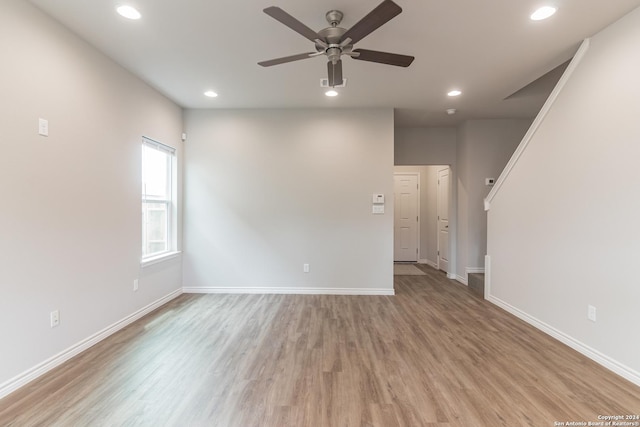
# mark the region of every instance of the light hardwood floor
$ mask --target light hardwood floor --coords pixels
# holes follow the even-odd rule
[[[276,427],[410,426],[554,426],[554,422],[597,421],[598,415],[640,414],[640,389],[494,306],[472,295],[465,287],[424,266],[426,276],[395,276],[396,296],[211,295],[184,295],[0,401],[0,426],[218,426],[231,427],[272,426]]]

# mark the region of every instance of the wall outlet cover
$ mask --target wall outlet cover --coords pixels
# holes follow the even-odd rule
[[[59,312],[58,310],[55,310],[50,313],[50,324],[51,328],[57,327],[59,325],[60,321],[60,317]]]

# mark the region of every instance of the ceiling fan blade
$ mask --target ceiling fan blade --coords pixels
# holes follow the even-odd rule
[[[332,61],[328,61],[328,83],[330,87],[340,86],[343,82],[342,69],[342,61],[338,60],[334,65]]]
[[[353,45],[387,22],[402,12],[402,8],[392,1],[390,0],[385,0],[357,23],[344,33],[340,41],[350,38]]]
[[[295,18],[280,8],[275,6],[272,6],[267,8],[263,9],[264,13],[265,13],[283,24],[300,34],[314,43],[318,39],[323,40],[317,33]]]
[[[415,58],[412,56],[403,55],[391,53],[362,49],[355,49],[351,52],[359,55],[351,55],[353,59],[379,63],[404,67],[408,67],[412,63]]]
[[[264,61],[257,63],[263,67],[267,67],[271,66],[304,59],[310,58],[316,56],[316,52],[307,52],[309,53],[304,53],[285,57]]]

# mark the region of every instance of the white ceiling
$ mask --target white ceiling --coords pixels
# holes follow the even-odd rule
[[[394,107],[397,126],[449,126],[466,119],[533,117],[545,101],[548,89],[522,91],[518,96],[507,97],[563,63],[573,55],[581,42],[640,5],[639,0],[394,0],[404,9],[402,13],[358,43],[356,47],[416,56],[411,67],[402,68],[344,58],[343,70],[348,83],[337,98],[327,98],[318,83],[327,76],[325,56],[264,68],[256,62],[315,50],[311,42],[262,12],[268,6],[277,5],[316,31],[328,26],[324,14],[330,9],[340,9],[345,16],[341,26],[348,29],[383,0],[331,0],[322,2],[295,0],[90,0],[29,0],[34,4],[185,108]],[[558,13],[546,21],[532,22],[528,17],[538,6],[551,3],[558,7]],[[126,20],[115,13],[115,6],[126,3],[137,7],[144,17],[138,21]],[[459,88],[464,94],[456,99],[445,96],[451,88]],[[214,89],[220,97],[213,99],[202,96],[206,89]],[[449,117],[444,111],[449,108],[458,108],[458,114]]]

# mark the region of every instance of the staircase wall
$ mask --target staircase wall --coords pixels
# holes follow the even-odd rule
[[[487,200],[488,216],[487,299],[517,315],[640,386],[640,347],[638,319],[640,288],[637,273],[640,256],[640,116],[640,10],[637,9],[588,40],[552,95],[554,102],[548,102],[526,137],[526,149],[517,151],[518,158],[499,179],[499,184]],[[587,319],[588,305],[597,307],[596,322]]]

